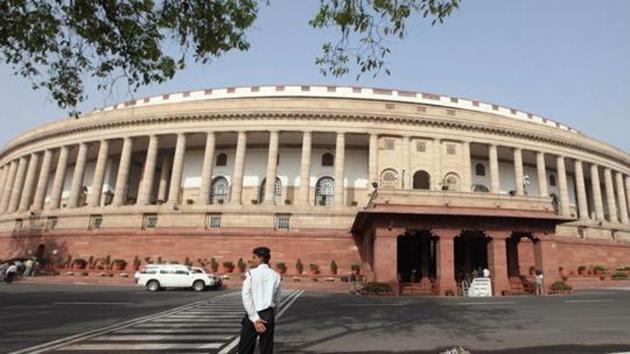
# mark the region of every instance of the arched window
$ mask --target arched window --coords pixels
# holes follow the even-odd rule
[[[333,166],[334,164],[334,158],[333,154],[329,153],[324,153],[322,156],[322,163],[321,161],[322,166]]]
[[[399,188],[399,180],[397,171],[396,171],[392,169],[385,169],[381,174],[381,184],[382,188]]]
[[[472,187],[472,191],[475,192],[488,193],[490,192],[488,187],[482,184],[474,184]]]
[[[274,188],[274,200],[275,204],[281,204],[282,198],[282,183],[280,179],[281,178],[276,177],[275,179]],[[263,178],[260,186],[259,195],[259,203],[260,203],[264,202],[265,194],[266,178]]]
[[[478,176],[484,176],[486,175],[486,171],[485,166],[481,163],[477,163],[475,166],[475,175]]]
[[[221,204],[227,201],[228,197],[229,189],[229,184],[227,179],[223,176],[219,176],[214,178],[211,185],[210,200],[210,204]]]
[[[227,164],[227,156],[225,153],[221,153],[217,155],[216,160],[216,166],[226,166]]]
[[[333,177],[322,177],[317,181],[315,189],[315,201],[316,205],[332,205],[334,201],[334,193],[335,183]]]
[[[453,191],[459,191],[460,187],[460,179],[458,175],[455,173],[451,172],[446,174],[443,180],[443,185],[442,190]]]
[[[554,174],[550,174],[549,177],[549,184],[550,186],[554,186],[555,188],[556,184],[556,178]]]
[[[413,176],[413,189],[428,190],[430,189],[430,177],[429,173],[423,170],[418,170],[420,171],[415,172]]]

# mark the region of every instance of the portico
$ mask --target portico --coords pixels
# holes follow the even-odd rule
[[[519,266],[518,249],[520,241],[524,247],[531,247],[536,269],[541,270],[545,276],[545,287],[548,291],[553,282],[560,279],[554,234],[555,226],[565,220],[551,212],[521,212],[516,215],[513,210],[490,210],[482,208],[429,207],[382,204],[377,204],[359,213],[351,229],[360,250],[362,261],[372,272],[372,280],[391,284],[393,288],[399,291],[409,283],[430,283],[434,293],[442,295],[455,295],[461,292],[460,282],[474,270],[487,267],[490,271],[493,285],[493,293],[497,295],[508,294],[513,291],[511,283],[528,270]]]

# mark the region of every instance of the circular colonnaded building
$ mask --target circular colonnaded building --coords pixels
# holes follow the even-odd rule
[[[371,88],[324,86],[252,86],[192,91],[138,99],[100,109],[76,119],[65,119],[35,128],[10,141],[0,154],[0,258],[33,255],[62,263],[75,258],[120,258],[133,265],[133,260],[205,262],[213,257],[220,263],[249,257],[253,248],[264,244],[272,249],[272,262],[286,262],[289,274],[294,274],[298,258],[307,268],[313,263],[326,276],[333,259],[343,275],[356,263],[370,279],[394,284],[396,290],[422,285],[439,294],[457,292],[458,281],[481,267],[490,268],[495,293],[515,291],[520,287],[519,277],[534,268],[544,271],[547,287],[564,272],[575,272],[578,267],[602,264],[612,268],[630,263],[630,154],[562,124],[527,112],[472,100],[417,92]]]

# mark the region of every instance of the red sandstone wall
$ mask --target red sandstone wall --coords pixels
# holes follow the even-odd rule
[[[329,267],[331,260],[335,260],[338,266],[339,274],[349,274],[351,264],[361,263],[358,251],[351,235],[332,231],[328,235],[316,234],[268,233],[262,236],[250,235],[194,234],[174,234],[171,230],[168,234],[154,233],[107,234],[103,235],[88,233],[69,235],[41,236],[22,236],[0,235],[0,259],[28,255],[28,249],[34,253],[39,244],[45,244],[47,256],[54,249],[58,250],[60,259],[64,259],[69,255],[73,258],[80,257],[87,260],[90,256],[97,258],[109,256],[113,259],[122,258],[128,262],[128,270],[132,269],[131,263],[136,255],[141,258],[150,257],[155,262],[160,255],[164,262],[177,261],[181,263],[188,257],[196,266],[198,258],[210,260],[213,256],[220,264],[225,261],[236,263],[240,256],[247,262],[251,257],[251,252],[255,247],[262,246],[270,247],[272,251],[272,266],[277,262],[286,262],[289,274],[295,274],[295,263],[299,257],[304,265],[304,273],[309,273],[309,263],[318,264],[322,274],[329,274]]]
[[[519,268],[521,275],[528,275],[530,267],[535,266],[534,247],[533,242],[526,238],[524,238],[519,242],[518,246]]]
[[[603,264],[608,266],[610,272],[614,272],[616,267],[624,265],[630,265],[630,244],[626,243],[599,241],[567,240],[557,239],[558,255],[558,265],[565,268],[565,274],[574,271],[577,275],[577,268],[582,265],[588,267],[595,264]]]

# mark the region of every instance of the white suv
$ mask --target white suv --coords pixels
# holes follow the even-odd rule
[[[188,288],[192,287],[195,291],[202,291],[209,287],[218,288],[222,285],[221,279],[208,272],[202,268],[196,267],[192,267],[176,264],[149,264],[142,271],[136,272],[134,277],[137,284],[145,287],[150,291],[157,291],[163,288]]]

